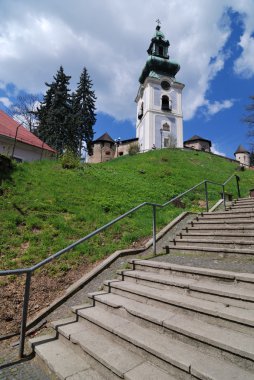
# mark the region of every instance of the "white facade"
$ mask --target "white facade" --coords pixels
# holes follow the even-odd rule
[[[6,136],[4,136],[0,135],[0,154],[3,154],[7,156],[12,157],[18,161],[22,162],[25,161],[29,162],[31,161],[43,159],[47,158],[48,159],[54,157],[54,153],[45,149],[37,147],[18,141],[17,140],[15,144],[15,140]]]
[[[235,158],[238,162],[239,160],[240,165],[245,166],[250,166],[250,156],[249,152],[245,152],[241,153],[235,153]]]
[[[139,140],[140,147],[141,151],[152,149],[154,147],[158,148],[171,147],[183,147],[183,126],[182,103],[182,90],[185,86],[182,84],[177,82],[171,78],[163,76],[161,79],[149,77],[145,80],[144,84],[140,86],[138,94],[136,98],[137,106],[137,113],[136,136]],[[169,102],[169,110],[163,110],[163,95]],[[168,89],[165,90],[165,82],[169,84]],[[161,83],[164,83],[164,89],[162,88]]]

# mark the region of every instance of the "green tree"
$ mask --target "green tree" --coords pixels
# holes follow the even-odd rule
[[[72,100],[68,86],[71,77],[65,74],[62,65],[60,68],[57,72],[56,76],[53,77],[54,81],[50,84],[46,83],[48,89],[38,110],[37,114],[39,123],[37,131],[38,136],[44,141],[57,150],[59,154],[63,153],[66,148],[76,153],[78,149],[78,132],[75,127],[72,105]]]
[[[73,114],[75,122],[76,128],[79,138],[79,153],[81,154],[82,147],[82,143],[85,142],[88,154],[91,154],[91,143],[93,139],[94,135],[93,126],[96,122],[95,105],[96,97],[94,92],[92,88],[93,85],[86,68],[84,67],[80,77],[76,92],[73,95]]]
[[[251,102],[247,107],[246,105],[246,110],[248,113],[243,119],[243,120],[248,126],[249,127],[248,134],[249,137],[253,137],[254,135],[254,96],[250,96]]]

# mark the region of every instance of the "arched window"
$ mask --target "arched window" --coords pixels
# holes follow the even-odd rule
[[[168,123],[166,123],[168,122],[164,123],[162,127],[164,131],[170,131],[170,127]]]
[[[142,119],[143,115],[143,101],[140,106],[140,108],[138,114],[138,118],[139,120]]]
[[[164,111],[171,111],[172,107],[171,100],[168,99],[170,98],[166,95],[164,95],[162,96],[162,100],[161,109]]]

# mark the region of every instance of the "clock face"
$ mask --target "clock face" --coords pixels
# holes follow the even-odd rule
[[[167,90],[169,90],[170,86],[170,83],[166,81],[162,81],[161,84],[162,89]]]

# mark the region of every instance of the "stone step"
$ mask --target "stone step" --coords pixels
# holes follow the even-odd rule
[[[232,216],[233,217],[253,217],[254,219],[254,212],[247,212],[239,210],[233,210],[232,208],[232,210],[221,212],[205,213],[207,212],[200,213],[197,215],[199,219],[206,218],[210,218],[223,217],[228,218]]]
[[[152,260],[145,260],[133,259],[128,262],[133,266],[133,270],[137,269],[138,270],[146,271],[154,273],[161,273],[161,274],[185,276],[189,278],[202,279],[208,279],[211,281],[221,281],[223,285],[224,283],[233,284],[239,284],[242,286],[252,287],[254,284],[254,274],[250,273],[242,273],[230,271],[207,268],[189,266],[187,265],[182,265],[171,263],[154,261]]]
[[[116,294],[155,306],[162,307],[167,310],[175,312],[181,312],[188,315],[192,318],[197,317],[206,322],[233,329],[247,334],[254,335],[254,311],[243,308],[233,306],[220,302],[212,301],[190,296],[188,293],[183,294],[168,288],[166,292],[152,287],[148,287],[140,284],[123,281],[106,281],[105,286],[109,293]]]
[[[159,331],[170,334],[174,338],[179,339],[184,342],[193,344],[198,348],[202,343],[202,349],[208,349],[210,353],[215,353],[217,356],[223,354],[225,358],[229,352],[228,358],[233,361],[238,361],[242,366],[254,369],[254,337],[225,328],[219,327],[197,319],[178,313],[170,312],[162,308],[152,306],[114,294],[107,293],[99,295],[97,293],[93,298],[96,306],[103,307],[103,310],[108,310],[117,315],[124,316],[130,321],[158,330],[158,326],[162,327]],[[78,315],[82,315],[82,310],[78,310]]]
[[[187,236],[188,237],[177,238],[173,240],[169,241],[170,245],[178,246],[181,245],[188,246],[192,247],[193,245],[197,246],[206,247],[221,247],[241,249],[254,249],[254,242],[249,240],[239,240],[233,239],[229,240],[223,239],[205,239],[201,237],[190,238]]]
[[[254,222],[254,213],[246,212],[247,213],[242,212],[238,212],[236,213],[231,212],[227,215],[223,214],[218,214],[216,213],[207,215],[203,214],[204,215],[199,215],[195,218],[192,220],[198,221],[215,220],[219,220],[221,221],[230,219],[231,220],[237,220],[241,221],[242,219],[247,220],[253,220]]]
[[[249,218],[251,219],[243,218],[244,219],[236,218],[237,219],[232,218],[226,219],[228,218],[223,219],[219,218],[215,218],[209,219],[199,218],[198,220],[194,219],[194,220],[188,223],[188,225],[213,225],[224,225],[228,226],[233,225],[239,226],[240,228],[246,226],[244,225],[249,225],[249,226],[254,228],[254,219]]]
[[[247,255],[251,257],[254,256],[254,249],[246,249],[242,248],[240,249],[236,248],[216,247],[208,247],[200,246],[193,244],[190,246],[182,244],[182,245],[178,244],[177,246],[170,244],[168,246],[170,251],[177,253],[193,253],[193,254],[202,252],[210,254],[211,253],[215,253],[221,255],[225,257],[228,255],[242,255],[247,256]]]
[[[66,379],[75,380],[82,379],[101,380],[105,380],[105,377],[98,373],[98,372],[91,368],[90,364],[82,357],[72,350],[72,348],[68,346],[53,336],[42,336],[30,339],[30,343],[36,353],[39,357],[47,366],[52,374],[56,375],[60,379]]]
[[[129,322],[124,319],[116,317],[112,313],[110,316],[111,321],[108,327],[110,334],[105,333],[105,323],[108,318],[108,313],[104,312],[101,318],[104,323],[98,330],[96,322],[94,326],[89,320],[89,316],[98,314],[101,314],[101,310],[91,307],[83,310],[82,322],[68,323],[63,320],[53,322],[55,328],[60,335],[62,341],[64,340],[69,343],[68,347],[72,344],[73,346],[78,347],[80,352],[84,352],[85,354],[90,356],[100,364],[100,366],[104,367],[111,372],[112,376],[107,376],[108,379],[115,378],[121,378],[133,380],[146,380],[149,369],[158,379],[173,380],[174,378],[158,367],[150,363],[143,357],[136,352],[132,352],[124,343],[120,344],[118,340],[111,336],[114,333],[112,329],[112,323],[114,323],[114,327],[119,328]],[[88,322],[84,321],[84,314]],[[86,377],[80,377],[80,379],[86,379]]]
[[[152,368],[155,378],[169,380],[178,379],[182,379],[185,373],[189,376],[183,378],[190,379],[189,366],[188,367],[189,360],[185,357],[180,358],[180,354],[185,354],[185,352],[172,352],[166,353],[166,347],[161,347],[159,352],[157,353],[157,341],[162,335],[157,333],[150,334],[143,328],[121,317],[95,307],[91,307],[79,311],[80,316],[79,321],[73,324],[66,324],[58,326],[56,321],[55,326],[59,334],[69,340],[69,342],[76,346],[92,357],[108,369],[115,375],[120,378],[138,380],[146,380],[148,370]],[[172,344],[168,343],[167,348],[172,351]],[[164,355],[160,357],[162,351]],[[159,357],[155,356],[156,352]],[[160,365],[164,366],[161,369]],[[142,368],[144,372],[142,375]]]
[[[178,369],[179,373],[175,372],[176,378],[182,373],[194,376],[199,379],[222,379],[223,377],[229,379],[250,379],[254,374],[252,370],[248,371],[236,366],[227,360],[208,355],[197,348],[194,351],[192,345],[173,339],[166,334],[141,326],[134,322],[129,321],[122,317],[105,310],[101,311],[97,306],[92,308],[86,309],[79,312],[80,316],[94,325],[97,325],[99,329],[103,329],[114,335],[114,342],[121,340],[125,347],[130,347],[136,355],[140,355],[153,363],[160,363],[160,366],[171,370]],[[72,340],[79,345],[82,338],[83,344],[86,347],[86,343],[81,334],[74,336],[70,335],[70,340]]]
[[[211,281],[208,279],[198,279],[165,274],[143,271],[137,270],[124,270],[120,271],[122,280],[136,283],[159,289],[163,289],[167,290],[169,288],[185,294],[186,292],[193,297],[197,296],[200,298],[213,300],[216,302],[224,302],[228,304],[240,307],[253,309],[253,315],[254,313],[254,287],[250,288],[242,287],[233,283]]]
[[[236,204],[232,206],[227,206],[227,209],[230,210],[249,210],[249,212],[253,212],[254,210],[254,205],[240,204]]]
[[[193,223],[193,226],[189,225],[185,228],[184,227],[183,231],[206,231],[208,230],[212,232],[213,231],[225,231],[227,232],[238,231],[244,234],[246,233],[253,232],[253,226],[248,224],[244,225],[235,224],[209,224]]]
[[[229,231],[230,232],[224,232],[219,230],[211,231],[211,233],[208,229],[207,231],[201,230],[198,231],[191,229],[187,232],[184,230],[180,233],[176,235],[177,238],[181,240],[183,238],[193,239],[197,239],[199,237],[202,239],[211,240],[215,240],[219,239],[227,241],[238,240],[243,241],[247,241],[251,242],[252,245],[254,241],[254,234],[250,232],[244,232],[246,233],[240,232],[241,233]]]

